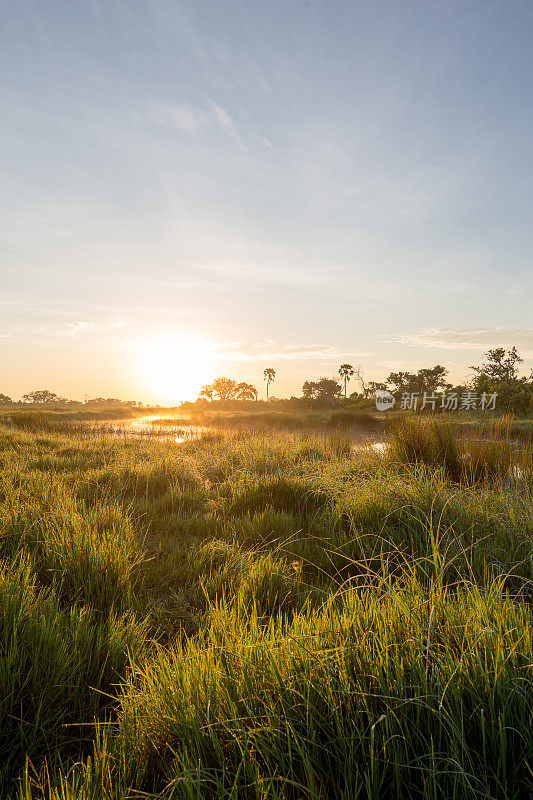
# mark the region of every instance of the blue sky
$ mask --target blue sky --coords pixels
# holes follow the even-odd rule
[[[85,393],[166,402],[193,396],[200,384],[222,373],[262,385],[262,369],[272,365],[277,371],[275,395],[298,393],[304,379],[333,374],[343,360],[362,365],[367,378],[382,379],[391,371],[444,363],[459,381],[489,346],[516,344],[530,367],[533,363],[532,297],[533,137],[533,6],[530,2],[370,0],[363,2],[216,0],[212,2],[17,0],[3,4],[0,57],[2,124],[0,131],[0,390],[14,397],[39,386],[81,399]]]

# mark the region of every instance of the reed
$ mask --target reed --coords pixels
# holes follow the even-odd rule
[[[354,446],[344,432],[280,431],[219,431],[184,440],[145,438],[0,425],[0,571],[1,789],[5,797],[52,800],[141,797],[198,798],[340,798],[521,798],[533,793],[530,765],[532,697],[530,669],[533,658],[529,597],[533,573],[533,503],[530,447],[495,428],[473,437],[422,417],[394,430],[384,454]]]

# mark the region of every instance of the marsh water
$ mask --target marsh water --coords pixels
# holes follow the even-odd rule
[[[207,425],[200,425],[192,419],[187,417],[172,417],[161,415],[138,416],[132,419],[124,419],[114,420],[104,427],[112,434],[136,438],[147,438],[172,441],[178,444],[201,438],[221,431],[217,426]],[[369,448],[380,454],[384,453],[387,447],[387,443],[367,432],[363,433],[359,431],[348,431],[344,434],[350,439],[354,450],[361,450]],[[332,435],[331,429],[323,428],[317,428],[313,433],[317,436],[326,439]],[[235,433],[239,428],[231,429],[223,429],[228,433]],[[97,426],[100,430],[103,426]]]
[[[212,429],[195,424],[191,419],[182,417],[171,418],[167,416],[152,415],[148,416],[141,416],[130,419],[114,420],[109,425],[117,435],[122,435],[141,438],[148,437],[158,439],[172,440],[178,444],[193,439],[199,438]]]

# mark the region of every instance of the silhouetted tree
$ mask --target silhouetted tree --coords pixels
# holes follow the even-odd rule
[[[336,380],[323,377],[318,381],[305,381],[302,388],[302,394],[304,398],[323,401],[331,403],[338,399],[341,393],[341,388]]]
[[[199,394],[199,398],[204,398],[208,400],[217,399],[221,401],[228,401],[233,399],[248,400],[255,400],[257,397],[257,391],[253,385],[244,382],[238,383],[234,380],[226,377],[221,377],[214,380],[212,384],[203,386]]]
[[[199,398],[205,399],[211,401],[213,398],[214,391],[212,385],[204,385],[201,389],[199,394]]]
[[[368,384],[368,396],[375,397],[376,393],[379,391],[387,390],[387,386],[385,383],[381,382],[370,381]]]
[[[13,400],[8,396],[2,393],[0,393],[0,405],[5,405],[12,404]]]
[[[408,387],[412,385],[416,379],[416,374],[404,371],[400,371],[398,372],[391,372],[387,378],[386,383],[392,386],[393,390],[400,393],[408,390]]]
[[[266,383],[266,399],[268,403],[269,397],[269,384],[275,380],[276,373],[273,368],[266,368],[264,371],[264,375]]]
[[[363,392],[365,398],[369,395],[369,390],[364,378],[364,374],[361,367],[359,365],[354,372],[355,376],[356,374],[356,379],[360,381]]]
[[[436,365],[431,368],[422,368],[416,373],[404,372],[390,373],[387,379],[387,383],[393,387],[393,390],[399,393],[407,392],[420,393],[426,392],[430,393],[435,392],[439,389],[447,389],[452,386],[446,381],[447,369],[441,365]]]
[[[47,390],[35,390],[27,394],[23,395],[23,402],[31,404],[37,404],[39,405],[64,403],[68,402],[65,398],[61,397],[54,393]]]
[[[119,399],[115,398],[108,398],[99,397],[95,398],[87,399],[86,406],[120,406],[124,404],[130,404],[137,401],[129,401],[129,403],[124,402]]]
[[[236,391],[237,383],[235,380],[225,377],[221,377],[214,380],[212,386],[214,395],[221,401],[227,401],[236,398]]]
[[[517,364],[523,363],[523,359],[518,354],[516,346],[507,351],[502,347],[492,349],[484,354],[487,359],[486,363],[478,367],[474,366],[470,367],[477,375],[485,375],[489,381],[499,382],[504,381],[510,382],[518,378]]]
[[[471,386],[474,390],[481,393],[497,393],[499,407],[515,412],[524,412],[533,411],[533,370],[529,377],[518,375],[518,365],[524,361],[518,354],[516,347],[507,350],[502,347],[489,350],[485,355],[487,361],[479,367],[470,367],[476,374]]]
[[[445,389],[450,387],[450,384],[445,380],[448,370],[444,367],[440,365],[436,365],[433,367],[420,369],[417,374],[417,379],[419,383],[419,391],[434,392],[440,389]]]
[[[245,382],[241,382],[235,387],[236,391],[236,399],[241,400],[256,400],[258,393],[255,387],[251,384]]]
[[[345,363],[340,366],[339,371],[340,376],[344,383],[344,392],[345,400],[347,397],[347,384],[354,373],[354,369],[353,369],[352,365]]]

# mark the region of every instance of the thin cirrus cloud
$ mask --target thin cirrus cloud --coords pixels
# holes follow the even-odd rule
[[[415,346],[420,346],[438,348],[448,350],[466,350],[485,351],[490,348],[497,347],[508,347],[516,346],[522,356],[533,357],[533,330],[498,327],[473,329],[457,328],[433,328],[418,333],[401,335],[390,337],[386,341]]]
[[[222,107],[209,98],[204,106],[195,106],[184,104],[160,103],[152,108],[151,119],[158,124],[168,124],[185,133],[193,134],[213,128],[220,128],[227,132],[234,137],[238,137],[237,125],[227,110]]]
[[[52,327],[45,325],[34,327],[20,327],[0,332],[0,339],[17,339],[37,336],[42,337],[65,337],[76,338],[81,334],[90,332],[99,333],[107,333],[120,330],[128,324],[127,321],[121,321],[109,323],[99,323],[83,321],[76,321],[74,322],[65,322],[59,327]]]
[[[239,343],[214,346],[216,358],[223,361],[260,361],[273,360],[284,361],[317,360],[335,360],[360,356],[369,356],[374,354],[367,352],[353,352],[349,353],[341,352],[335,346],[319,344],[315,345],[294,344],[280,345],[272,341],[254,343],[249,347],[244,347]]]
[[[209,99],[208,101],[208,105],[214,118],[218,123],[218,124],[227,129],[232,130],[235,128],[235,124],[233,120],[226,110],[216,104],[213,100]]]
[[[119,330],[127,325],[127,321],[122,321],[106,324],[98,324],[93,322],[78,321],[74,322],[69,322],[65,323],[65,327],[67,330],[67,336],[76,337],[81,334],[90,331],[95,331],[104,333]],[[61,334],[65,335],[64,329]]]

